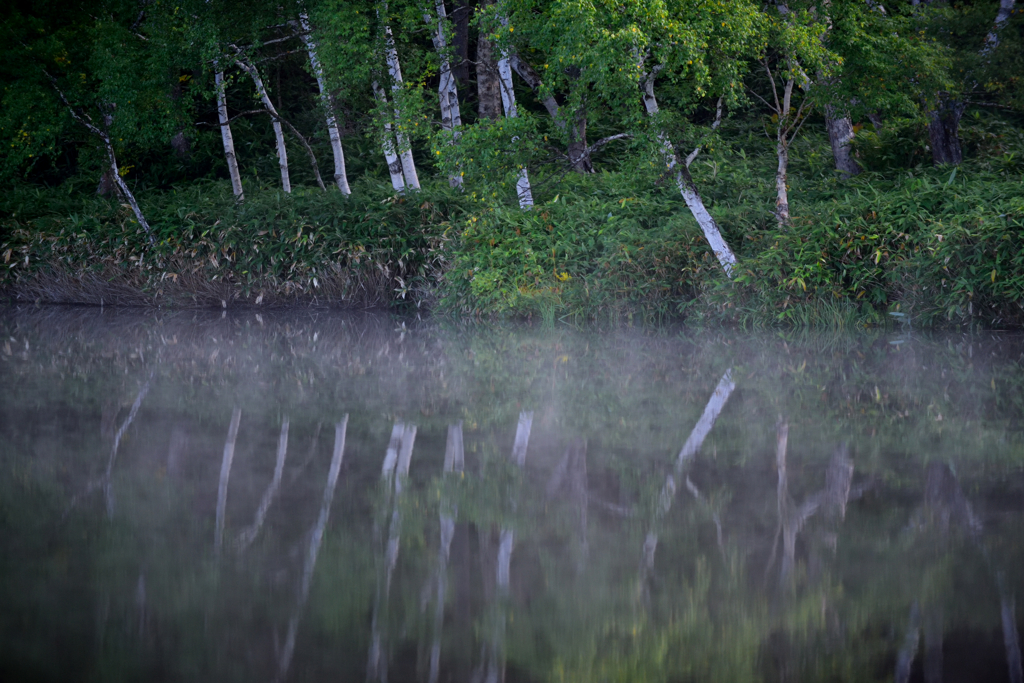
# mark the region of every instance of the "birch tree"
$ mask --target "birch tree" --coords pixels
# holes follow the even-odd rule
[[[436,0],[435,5],[436,14],[432,16],[429,11],[424,10],[424,21],[433,28],[432,41],[439,60],[439,76],[438,91],[441,114],[441,128],[449,139],[449,144],[455,145],[461,133],[460,129],[462,125],[456,80],[451,67],[449,46],[446,36],[449,26],[444,0]],[[452,188],[462,187],[463,182],[461,173],[451,173],[449,177],[449,183]]]
[[[393,116],[395,138],[405,187],[415,190],[421,188],[413,159],[411,145],[408,135],[403,129],[405,119],[401,106],[403,79],[399,57],[391,27],[387,17],[388,5],[382,1],[377,8],[377,15],[380,25],[381,41],[389,79],[392,99],[390,103],[382,87],[375,81],[374,92],[384,109],[384,116],[389,117]],[[388,105],[392,108],[392,112],[386,112]],[[386,146],[384,155],[390,156]],[[389,130],[389,126],[385,123],[385,131]],[[393,185],[395,180],[395,175],[392,171]],[[389,170],[392,163],[389,157]]]
[[[237,201],[244,202],[244,193],[238,166],[233,137],[230,126],[228,113],[224,72],[219,68],[219,64],[215,61],[215,88],[219,127],[226,162],[233,193]]]
[[[309,58],[310,65],[317,82],[321,104],[325,111],[327,127],[332,149],[334,162],[334,175],[335,183],[343,195],[349,196],[351,192],[346,172],[344,152],[332,102],[325,85],[324,69],[317,55],[317,45],[313,37],[313,30],[306,12],[301,12],[299,18],[301,33]]]
[[[257,69],[242,59],[237,59],[236,64],[249,75],[253,82],[259,98],[266,109],[271,115],[276,144],[279,168],[283,190],[287,193],[291,193],[291,187],[287,151],[281,121],[263,83],[262,79]]]

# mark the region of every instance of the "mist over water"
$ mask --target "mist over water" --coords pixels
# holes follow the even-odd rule
[[[850,334],[746,333],[734,330],[585,332],[510,326],[456,327],[388,316],[331,313],[179,312],[38,308],[0,311],[0,676],[4,680],[437,681],[682,681],[955,680],[1022,681],[1017,602],[1024,592],[1024,336],[1000,334],[923,334],[912,330]]]

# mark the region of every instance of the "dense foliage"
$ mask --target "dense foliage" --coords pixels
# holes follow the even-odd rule
[[[1024,273],[1021,269],[1024,15],[1012,0],[914,3],[676,0],[581,2],[569,0],[293,2],[190,0],[177,2],[25,0],[6,7],[0,25],[0,145],[0,252],[5,266],[0,285],[10,296],[49,301],[162,303],[425,303],[458,313],[609,319],[689,317],[757,324],[879,322],[891,311],[920,321],[1019,326],[1023,315]]]

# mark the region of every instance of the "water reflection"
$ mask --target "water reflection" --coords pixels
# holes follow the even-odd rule
[[[0,315],[0,378],[8,389],[0,399],[1,672],[5,679],[332,680],[404,681],[869,680],[1023,680],[1015,601],[1022,584],[1024,345],[1019,337],[913,336],[894,346],[885,335],[810,337],[622,332],[605,335],[509,328],[463,331],[387,318],[304,314],[149,314],[46,309]]]

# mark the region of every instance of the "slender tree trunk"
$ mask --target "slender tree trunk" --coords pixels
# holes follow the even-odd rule
[[[907,683],[910,678],[911,670],[919,648],[920,636],[920,609],[916,600],[911,607],[908,626],[903,645],[898,653],[894,677],[895,683]]]
[[[329,515],[344,453],[348,417],[347,413],[336,425],[336,436],[334,449],[318,517],[311,533],[295,610],[289,621],[289,627],[279,660],[277,682],[286,680],[295,647],[298,626],[302,611],[308,599],[311,583],[324,533]]]
[[[443,624],[447,585],[447,574],[450,549],[455,530],[455,522],[457,514],[457,504],[446,496],[441,500],[440,521],[440,542],[438,559],[434,631],[430,654],[428,683],[437,683],[439,672],[441,636]],[[464,458],[462,421],[449,425],[443,470],[445,476],[457,473],[461,474],[464,469]]]
[[[659,505],[655,513],[658,520],[670,511],[676,490],[676,480],[682,476],[684,469],[693,459],[699,451],[735,388],[730,367],[723,375],[709,399],[697,423],[692,430],[678,455],[673,471],[667,476],[659,497]],[[647,585],[647,578],[653,570],[659,534],[653,528],[646,536],[642,553],[639,587],[641,593]]]
[[[399,59],[390,25],[384,24],[384,35],[386,58],[390,77],[396,127],[395,134],[398,145],[398,151],[402,166],[406,186],[416,190],[420,189],[417,172],[414,164],[410,142],[407,135],[402,129],[404,119],[399,102],[403,81]]]
[[[502,104],[506,118],[514,118],[518,116],[509,57],[504,51],[499,57],[497,64],[500,86],[500,93]],[[534,203],[530,181],[526,167],[520,167],[516,187],[519,204],[522,209],[529,209]],[[503,16],[501,20],[503,25],[507,25],[507,21]]]
[[[279,438],[274,474],[271,482],[268,486],[258,508],[252,525],[239,535],[238,544],[239,550],[243,550],[251,544],[258,534],[265,520],[267,512],[275,497],[281,482],[287,453],[289,426],[289,420],[286,416],[283,421]]]
[[[228,486],[233,460],[240,420],[241,412],[240,408],[235,407],[232,416],[223,452],[221,469],[219,478],[215,528],[214,551],[219,553],[223,543]]]
[[[234,195],[237,201],[244,202],[244,194],[237,162],[232,133],[230,127],[226,99],[226,90],[223,71],[217,70],[215,74],[215,81],[219,124],[226,161]]]
[[[862,171],[852,155],[852,143],[854,136],[852,121],[848,115],[840,115],[832,105],[825,105],[826,126],[836,168],[847,178],[857,175]]]
[[[291,187],[287,153],[281,120],[266,90],[258,71],[255,67],[238,60],[236,64],[252,78],[258,94],[265,107],[272,117],[272,124],[276,140],[282,186],[285,193],[291,193]]]
[[[453,75],[449,60],[449,51],[445,35],[445,27],[448,22],[444,0],[436,0],[436,29],[432,36],[434,47],[438,54],[440,62],[440,75],[438,89],[442,129],[448,133],[448,144],[454,145],[461,134],[461,117],[455,76]],[[449,185],[454,188],[461,187],[463,183],[462,175],[457,173],[449,176]],[[429,26],[435,22],[428,12],[424,12],[424,20]]]
[[[677,186],[683,198],[728,277],[732,278],[732,270],[736,263],[736,258],[722,236],[716,222],[707,210],[684,164],[679,164],[674,148],[664,133],[659,133],[658,136],[667,170],[675,173]],[[659,69],[655,69],[644,82],[643,100],[647,113],[652,116],[660,112],[653,88],[655,75]]]
[[[788,141],[781,131],[778,137],[776,150],[777,156],[777,169],[775,181],[777,198],[776,203],[776,215],[779,227],[783,228],[789,224],[790,218],[787,183],[788,175],[788,164],[789,158]]]
[[[325,85],[322,66],[317,55],[317,46],[312,37],[312,31],[307,14],[301,13],[299,17],[300,26],[313,71],[317,81],[321,102],[326,114],[326,123],[332,148],[334,160],[334,178],[337,186],[344,196],[350,195],[351,191],[347,177],[344,153],[331,99]]]
[[[488,119],[495,122],[502,114],[502,88],[492,42],[486,36],[485,31],[480,31],[477,40],[477,51],[476,68],[478,99],[478,115],[480,120]],[[480,4],[481,11],[494,4],[494,0],[482,0]]]
[[[383,126],[385,135],[382,144],[382,149],[388,168],[393,188],[398,193],[403,193],[406,186],[402,165],[396,152],[395,141],[392,122],[386,118]],[[372,86],[376,99],[385,111],[387,107],[387,97],[383,88],[379,85],[378,81],[374,80]]]

